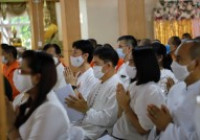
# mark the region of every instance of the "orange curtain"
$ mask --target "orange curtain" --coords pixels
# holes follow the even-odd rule
[[[175,35],[181,37],[183,33],[191,33],[189,34],[193,35],[192,26],[193,28],[192,23],[193,23],[192,20],[185,20],[175,21],[177,20],[171,21],[161,20],[159,21],[154,21],[154,31],[155,39],[157,39],[161,41],[162,43],[167,44],[168,40],[170,37]]]

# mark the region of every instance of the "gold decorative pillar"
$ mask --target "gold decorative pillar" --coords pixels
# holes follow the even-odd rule
[[[144,0],[118,0],[119,6],[119,15],[120,33],[121,35],[128,34],[133,35],[137,38],[139,39],[146,38],[146,26],[145,9],[145,4]]]
[[[44,44],[44,31],[43,14],[43,0],[28,0],[29,8],[30,12],[28,13],[30,13],[31,23],[32,39],[32,49],[36,50],[37,49],[42,48],[42,47]]]
[[[72,47],[72,43],[76,40],[81,39],[80,19],[79,4],[79,0],[60,0],[61,8],[62,22],[63,46],[64,56],[65,62],[68,66],[69,62],[69,55],[71,51]]]
[[[2,73],[2,66],[1,64],[3,63],[0,63],[0,140],[7,140],[6,133],[7,135],[6,131],[7,133],[6,122],[6,113],[5,98],[4,87]],[[0,43],[1,41],[1,33],[0,35]],[[1,53],[1,48],[0,50],[0,55]]]

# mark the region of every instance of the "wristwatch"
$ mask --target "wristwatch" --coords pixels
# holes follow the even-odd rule
[[[77,86],[72,85],[72,88],[73,90],[77,89]]]

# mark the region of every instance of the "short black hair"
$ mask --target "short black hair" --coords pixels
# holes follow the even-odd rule
[[[87,40],[90,41],[90,42],[93,46],[95,49],[97,47],[97,43],[98,44],[96,39],[92,38]]]
[[[172,45],[176,46],[177,48],[181,43],[181,39],[177,36],[173,36],[169,39],[172,41]]]
[[[161,43],[161,41],[157,39],[156,39],[151,42],[153,43]]]
[[[151,40],[147,38],[146,39],[142,39],[139,44],[141,46],[147,46],[151,45]]]
[[[119,57],[116,51],[115,51],[111,45],[107,44],[106,44],[101,47],[99,47],[95,50],[94,55],[94,56],[98,56],[99,58],[105,62],[111,62],[113,65],[114,68],[118,63],[119,59]]]
[[[173,59],[172,61],[171,55],[167,55],[167,50],[165,46],[166,45],[160,44],[162,43],[154,42],[156,43],[152,43],[151,46],[152,46],[154,51],[157,56],[162,56],[163,58],[162,62],[162,66],[163,68],[171,70],[171,66]]]
[[[193,40],[200,41],[200,36],[198,36],[194,38],[195,39]]]
[[[22,59],[24,59],[28,60],[29,63],[32,63],[33,59],[35,56],[35,51],[31,50],[29,50],[25,51],[22,55]]]
[[[120,37],[119,37],[117,41],[123,41],[123,40],[127,42],[127,44],[132,46],[133,48],[137,47],[138,43],[137,45],[137,41],[135,37],[131,35],[125,35]]]
[[[54,48],[57,55],[61,55],[61,48],[56,44],[47,44],[43,47],[43,51],[46,51],[50,48]]]
[[[152,48],[153,47],[144,46],[143,47],[139,47],[135,48],[132,52],[136,69],[137,70],[136,79],[137,85],[139,85],[147,83],[153,81],[157,83],[160,79],[160,70],[156,56]]]
[[[157,55],[162,55],[162,56],[167,54],[167,51],[165,45],[161,44],[162,43],[154,42],[156,43],[152,43],[151,45],[153,48],[153,49]]]
[[[192,37],[189,33],[185,33],[182,35],[182,39],[186,39],[191,40],[192,38]]]
[[[17,59],[17,51],[16,47],[6,44],[1,44],[1,46],[2,50],[9,54],[12,54],[13,58],[16,59]]]
[[[88,59],[87,62],[90,63],[92,61],[93,57],[94,48],[90,41],[88,40],[77,40],[79,41],[75,41],[72,46],[72,47],[80,50],[84,53],[82,54],[87,53],[88,53],[89,57],[88,55]]]

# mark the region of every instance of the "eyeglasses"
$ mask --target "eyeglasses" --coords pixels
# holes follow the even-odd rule
[[[23,75],[31,75],[32,74],[31,71],[21,69],[20,67],[19,69],[17,69],[18,74]]]

